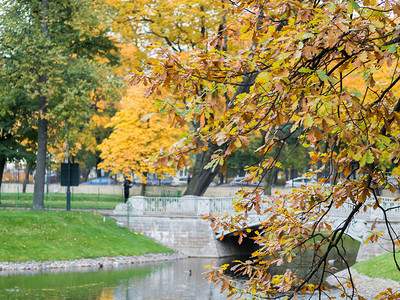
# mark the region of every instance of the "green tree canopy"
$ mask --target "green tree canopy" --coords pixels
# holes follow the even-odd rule
[[[87,125],[92,113],[90,100],[93,92],[106,83],[106,65],[112,65],[118,62],[118,49],[102,25],[102,16],[95,6],[100,2],[92,1],[71,0],[65,1],[13,1],[3,0],[2,5],[2,19],[0,23],[0,35],[1,41],[0,50],[2,65],[7,72],[1,75],[8,77],[6,82],[2,81],[2,90],[6,95],[13,91],[23,94],[26,99],[21,107],[21,112],[26,111],[29,116],[29,123],[30,127],[38,130],[37,165],[35,185],[34,209],[43,209],[44,173],[48,134],[56,135],[59,141],[67,142],[70,149],[74,148],[77,134]],[[14,126],[19,127],[23,125],[19,120],[25,116],[15,115]]]

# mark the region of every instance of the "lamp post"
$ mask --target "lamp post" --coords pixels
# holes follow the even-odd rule
[[[71,162],[68,156],[68,145],[66,141],[66,156],[65,163],[61,163],[61,186],[66,186],[67,188],[66,192],[67,200],[67,205],[66,210],[70,212],[71,206],[71,192],[70,187],[73,186],[78,186],[79,184],[79,164],[77,163],[71,163]]]
[[[16,164],[17,174],[17,182],[19,185],[19,160],[16,160]]]
[[[70,181],[71,177],[70,170],[69,150],[69,148],[68,141],[65,142],[66,146],[66,156],[65,163],[68,163],[68,176],[67,174],[68,178],[67,189],[66,194],[67,198],[66,209],[68,211],[70,211],[71,205],[71,196],[70,185],[71,185]]]

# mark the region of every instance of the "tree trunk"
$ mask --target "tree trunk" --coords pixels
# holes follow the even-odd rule
[[[222,184],[224,183],[225,176],[224,175],[220,170],[219,175],[219,183]]]
[[[220,165],[216,166],[214,170],[210,169],[205,169],[205,167],[211,160],[211,156],[216,150],[221,149],[225,151],[227,146],[226,144],[219,146],[216,144],[212,144],[208,150],[196,155],[195,163],[191,180],[184,194],[185,195],[189,195],[202,196],[205,192],[212,181],[218,173],[220,169]],[[252,72],[251,75],[245,75],[241,83],[236,90],[234,95],[231,100],[226,96],[226,102],[228,108],[230,103],[234,103],[234,100],[240,95],[244,93],[248,93],[251,85],[252,87],[259,73],[258,71],[256,72]],[[196,124],[194,127],[196,128]]]
[[[45,176],[46,164],[47,142],[47,122],[46,118],[47,110],[46,103],[47,105],[47,99],[45,95],[39,90],[39,106],[38,129],[38,138],[37,161],[36,173],[35,178],[34,187],[33,210],[44,210],[44,196]],[[42,0],[42,32],[47,39],[49,35],[48,22],[48,3],[46,0]],[[47,78],[45,74],[39,74],[39,83],[42,85],[47,82]]]
[[[278,177],[278,171],[280,170],[276,169],[274,173],[273,184],[275,187],[277,185]]]
[[[147,184],[143,183],[142,182],[140,195],[142,196],[146,196],[146,192]]]
[[[196,155],[195,164],[193,170],[193,175],[184,195],[189,195],[202,196],[205,192],[212,181],[218,173],[220,169],[219,164],[214,170],[210,169],[205,169],[205,167],[211,160],[211,156],[216,150],[221,149],[225,150],[227,146],[226,144],[219,146],[217,144],[213,144],[208,150]],[[227,105],[234,102],[234,101],[240,94],[249,92],[249,87],[253,85],[257,76],[258,76],[259,72],[255,72],[250,75],[246,75],[237,89],[232,99],[226,99]]]
[[[294,178],[298,177],[298,172],[297,170],[292,168],[291,170],[290,168],[290,179],[294,179]]]
[[[29,176],[31,172],[32,166],[32,164],[31,163],[27,163],[26,169],[25,172],[25,176],[23,184],[22,191],[24,193],[26,193],[26,187],[29,182]]]
[[[221,147],[216,145],[212,145],[208,150],[196,155],[196,158],[192,176],[184,195],[190,195],[201,196],[204,194],[208,187],[219,171],[219,165],[214,170],[210,169],[204,169],[207,164],[211,161],[211,157],[214,152]]]
[[[278,168],[274,166],[271,170],[271,171],[266,174],[265,179],[265,187],[264,194],[267,195],[271,195],[272,191],[272,185],[275,184],[277,175]]]
[[[273,166],[270,171],[265,174],[265,187],[264,194],[267,195],[271,195],[272,191],[272,185],[276,183],[278,168],[275,166]],[[276,162],[279,162],[282,154],[285,148],[285,144],[283,142],[278,149],[278,151],[275,156],[274,158]],[[263,140],[265,144],[265,135],[263,131]]]
[[[90,169],[86,169],[86,167],[83,172],[83,178],[84,182],[88,181],[88,177],[90,172]]]
[[[35,177],[34,186],[33,210],[44,210],[44,197],[45,175],[46,164],[47,142],[47,121],[44,116],[46,113],[46,97],[42,95],[39,98],[39,111],[38,134],[38,140],[37,161],[37,165]]]
[[[142,196],[146,196],[147,180],[147,172],[143,172],[142,174],[145,178],[146,179],[146,183],[142,183],[140,195]]]
[[[0,192],[1,192],[2,176],[3,178],[4,169],[6,164],[6,160],[7,159],[4,158],[0,159]]]

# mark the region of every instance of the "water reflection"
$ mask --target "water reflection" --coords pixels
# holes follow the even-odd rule
[[[85,272],[55,272],[47,273],[33,272],[29,274],[0,274],[0,299],[113,299],[117,300],[124,299],[144,300],[161,299],[185,299],[214,300],[227,299],[226,295],[220,294],[220,287],[215,287],[214,283],[209,283],[204,279],[205,265],[211,264],[212,259],[204,259],[195,258],[162,263],[137,265],[116,269],[98,269]],[[297,299],[318,299],[317,296],[306,295]],[[216,261],[219,265],[229,262],[229,258]],[[337,290],[333,295],[340,296]],[[329,299],[326,295],[320,299]]]
[[[189,259],[161,265],[156,271],[143,277],[140,281],[132,279],[128,279],[125,283],[117,287],[114,293],[115,299],[226,299],[226,297],[219,294],[219,289],[215,288],[213,284],[208,283],[204,279],[205,265],[210,264],[210,259]]]
[[[35,274],[13,274],[0,277],[0,299],[139,299],[218,299],[226,299],[226,296],[219,294],[220,289],[209,283],[204,279],[205,265],[210,264],[211,259],[186,259],[176,261],[154,264],[138,265],[127,268],[105,270],[101,269],[88,272],[66,272]]]

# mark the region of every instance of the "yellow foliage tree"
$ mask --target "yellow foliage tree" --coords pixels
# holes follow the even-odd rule
[[[106,126],[115,114],[122,97],[126,90],[126,86],[123,82],[122,78],[128,74],[132,69],[136,67],[137,59],[135,59],[137,48],[133,45],[128,45],[122,44],[115,38],[117,44],[119,49],[120,59],[120,64],[112,67],[98,75],[103,77],[99,81],[108,84],[99,85],[95,90],[90,93],[90,103],[91,107],[90,114],[86,118],[85,124],[77,128],[72,128],[68,130],[68,135],[66,135],[64,130],[60,131],[64,134],[59,134],[54,125],[50,130],[50,139],[49,152],[52,154],[53,160],[60,162],[65,161],[66,157],[66,152],[65,145],[68,144],[68,156],[75,162],[79,162],[81,170],[86,178],[94,166],[98,177],[101,173],[98,164],[101,161],[99,157],[100,152],[97,148],[100,143],[111,134],[111,128],[107,128]],[[66,128],[65,121],[57,126],[57,128]],[[106,63],[105,59],[100,58],[101,63]],[[112,82],[109,78],[113,78]]]
[[[112,18],[111,26],[114,32],[118,32],[122,40],[139,46],[138,60],[142,60],[148,58],[148,50],[144,47],[155,44],[165,46],[172,50],[181,52],[198,45],[200,41],[208,36],[211,28],[215,30],[220,21],[219,10],[222,6],[223,2],[219,2],[204,0],[178,0],[174,1],[166,0],[117,1],[115,0],[103,0],[107,9],[106,13]]]
[[[191,0],[153,0],[131,1],[103,0],[106,4],[104,7],[111,20],[110,24],[112,31],[118,33],[122,43],[131,44],[137,47],[132,53],[136,60],[136,65],[131,70],[131,74],[140,74],[144,72],[160,71],[160,66],[152,64],[155,58],[165,58],[168,54],[178,52],[184,56],[186,51],[195,49],[199,47],[205,50],[216,45],[220,50],[225,49],[227,45],[222,37],[210,44],[203,44],[206,39],[216,33],[220,33],[224,30],[228,15],[221,14],[221,10],[228,5],[225,1]],[[184,194],[202,195],[219,171],[218,167],[212,170],[205,170],[204,166],[211,161],[212,151],[204,151],[200,149],[194,157],[194,164],[191,171],[192,178]],[[171,98],[171,100],[181,102],[178,106],[186,110],[185,101],[180,99]],[[199,123],[189,121],[189,125],[195,132],[198,128]],[[237,50],[237,42],[229,44],[230,51]],[[163,109],[175,109],[170,103],[166,103]],[[183,165],[183,160],[177,157],[177,168]],[[236,31],[239,27],[233,26],[230,30]],[[199,89],[199,97],[203,97]],[[174,87],[169,89],[173,93]]]
[[[113,131],[109,138],[105,139],[99,147],[103,161],[100,166],[106,170],[110,170],[114,173],[119,173],[129,177],[133,173],[137,176],[142,177],[145,184],[147,173],[171,174],[176,171],[171,165],[167,165],[152,167],[151,162],[151,157],[159,153],[161,149],[168,149],[170,145],[178,139],[179,134],[183,132],[182,128],[171,127],[169,118],[156,113],[156,97],[154,96],[147,99],[143,96],[145,89],[143,85],[139,85],[129,87],[126,95],[121,102],[121,108],[111,120],[108,126],[113,128]]]

